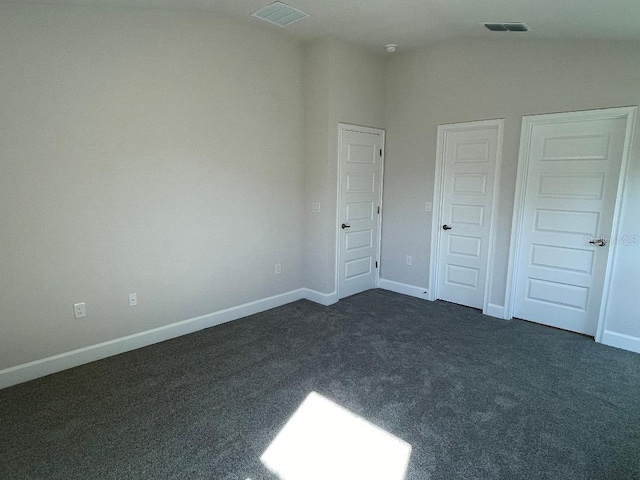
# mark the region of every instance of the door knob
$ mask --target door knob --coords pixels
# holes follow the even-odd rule
[[[445,225],[442,226],[443,230],[449,230],[453,228],[449,226],[445,224]]]
[[[350,228],[350,225],[348,225],[344,223],[342,223],[341,227],[342,229],[349,228]]]
[[[589,243],[600,247],[605,246],[607,242],[606,241],[605,239],[599,238],[601,239],[590,240]]]

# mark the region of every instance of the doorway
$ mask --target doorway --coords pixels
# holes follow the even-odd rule
[[[376,287],[379,276],[382,184],[385,130],[344,124],[339,124],[338,186],[337,213],[337,237],[338,241],[337,256],[338,295],[339,299]]]
[[[606,295],[609,271],[615,248],[615,238],[620,192],[626,166],[632,127],[637,107],[541,115],[523,117],[511,245],[510,266],[511,291],[507,295],[511,316],[595,337]]]
[[[497,206],[498,182],[501,159],[504,120],[499,119],[438,126],[437,154],[433,208],[429,300],[440,299],[480,309],[486,313],[488,308],[495,227],[495,210]]]

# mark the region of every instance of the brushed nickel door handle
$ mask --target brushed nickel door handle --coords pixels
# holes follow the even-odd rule
[[[594,245],[602,247],[606,245],[607,243],[605,239],[599,238],[601,239],[590,240],[589,243]]]

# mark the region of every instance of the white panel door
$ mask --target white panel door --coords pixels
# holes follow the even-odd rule
[[[339,173],[339,240],[338,283],[339,299],[376,287],[379,246],[379,210],[381,199],[381,183],[384,134],[382,130],[360,127],[341,125],[340,130]]]
[[[439,221],[434,227],[440,231],[437,253],[437,298],[480,309],[484,309],[487,278],[487,270],[491,239],[492,210],[495,200],[497,167],[501,148],[502,130],[502,121],[484,121],[440,126],[439,130],[442,171],[441,203]]]
[[[627,126],[627,116],[602,118],[591,112],[575,113],[525,117],[523,123],[520,169],[524,169],[522,183],[524,189],[521,193],[522,205],[520,212],[520,230],[518,242],[515,276],[513,316],[588,335],[595,335],[599,316],[621,165]]]

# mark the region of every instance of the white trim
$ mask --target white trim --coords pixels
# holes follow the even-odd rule
[[[505,319],[505,310],[504,306],[488,303],[487,306],[483,312],[483,314],[493,317],[503,319]]]
[[[324,306],[329,306],[337,303],[338,299],[337,292],[335,291],[331,293],[327,294],[306,288],[303,288],[303,298],[314,302]]]
[[[442,213],[442,188],[444,169],[444,149],[445,133],[443,125],[438,125],[437,132],[437,143],[434,182],[434,187],[432,207],[431,246],[429,266],[428,289],[428,299],[434,302],[437,298],[437,277],[439,258],[438,253],[440,249],[440,224]]]
[[[491,306],[496,307],[490,301],[493,286],[494,270],[495,246],[497,222],[500,185],[500,180],[502,161],[502,156],[504,137],[504,119],[495,120],[498,130],[497,141],[496,162],[494,168],[494,180],[491,215],[489,237],[489,246],[487,260],[487,270],[485,282],[485,292],[483,306],[483,314],[494,316],[489,313]],[[504,318],[504,313],[498,318]]]
[[[340,243],[340,217],[341,195],[341,179],[342,169],[340,156],[342,148],[342,130],[378,135],[381,134],[382,138],[382,143],[381,147],[382,151],[379,180],[379,193],[378,204],[380,207],[380,212],[378,216],[377,232],[378,240],[376,256],[378,264],[378,268],[376,268],[375,283],[376,288],[380,283],[382,218],[383,212],[382,204],[383,198],[383,185],[385,152],[386,132],[384,129],[348,124],[340,122],[338,124],[337,161],[337,177],[335,223],[336,227],[335,242],[336,249],[335,264],[335,274],[334,279],[336,296],[338,301],[340,299],[339,288]]]
[[[406,295],[422,299],[429,300],[428,289],[384,279],[379,279],[379,288],[397,293]]]
[[[504,119],[494,119],[452,124],[438,125],[437,134],[437,145],[434,184],[434,191],[432,215],[430,264],[429,269],[429,300],[436,300],[438,296],[438,275],[441,232],[440,227],[442,214],[444,171],[444,149],[447,132],[483,128],[497,128],[496,158],[494,168],[494,179],[492,189],[492,203],[487,256],[487,261],[484,296],[483,301],[483,314],[495,316],[489,312],[491,308],[490,299],[494,269],[495,243],[500,183],[504,129]]]
[[[610,346],[626,350],[637,353],[640,353],[640,338],[624,334],[613,332],[608,330],[604,330],[601,336],[600,343]]]
[[[298,289],[292,291],[251,302],[153,329],[42,359],[0,370],[0,389],[31,380],[101,359],[157,343],[271,309],[305,298],[316,302],[314,298],[308,298],[306,289]]]
[[[612,224],[612,236],[617,235],[620,217],[621,200],[625,186],[637,108],[636,106],[538,115],[523,116],[522,123],[515,195],[510,243],[509,261],[507,275],[507,286],[505,294],[505,318],[512,318],[514,309],[516,285],[518,274],[518,265],[521,252],[519,239],[522,233],[522,218],[524,214],[524,201],[526,193],[526,183],[528,176],[531,133],[534,125],[553,124],[587,119],[591,120],[621,118],[627,118],[625,141],[620,168],[618,186]],[[603,342],[603,336],[607,303],[611,281],[611,270],[617,249],[614,241],[609,250],[601,300],[599,318],[596,334],[596,342]]]
[[[521,235],[522,224],[521,219],[524,213],[524,196],[526,192],[525,186],[528,175],[528,153],[530,145],[530,136],[529,132],[532,127],[526,123],[529,119],[523,116],[521,128],[520,145],[518,158],[516,184],[515,189],[511,231],[505,295],[505,317],[509,319],[513,317],[513,307],[514,297],[512,293],[515,289],[514,284],[517,272],[515,266],[519,260],[520,248],[516,244]],[[523,159],[527,157],[526,161]]]

